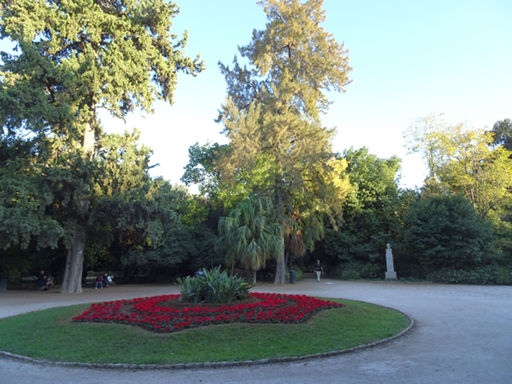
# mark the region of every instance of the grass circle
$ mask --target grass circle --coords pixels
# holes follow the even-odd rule
[[[250,324],[236,323],[196,328],[169,334],[155,333],[129,325],[106,323],[77,323],[70,320],[88,308],[89,304],[49,309],[8,318],[0,320],[0,350],[38,360],[84,363],[91,364],[172,365],[214,362],[234,362],[306,356],[344,350],[388,338],[400,333],[410,325],[410,319],[400,312],[372,304],[348,300],[328,299],[342,302],[344,307],[322,311],[305,323],[297,324]]]

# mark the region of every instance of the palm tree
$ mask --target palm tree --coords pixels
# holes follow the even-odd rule
[[[283,226],[278,223],[272,222],[273,214],[274,209],[270,199],[263,198],[256,195],[252,195],[241,202],[231,211],[227,217],[221,217],[219,221],[219,230],[220,236],[217,244],[226,250],[226,261],[233,269],[236,262],[239,261],[242,266],[252,271],[253,275],[253,284],[256,284],[256,272],[265,266],[266,261],[271,258],[277,258],[283,251]]]

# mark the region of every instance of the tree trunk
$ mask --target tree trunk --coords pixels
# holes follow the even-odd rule
[[[82,148],[84,149],[86,156],[90,159],[92,159],[94,153],[95,143],[95,134],[93,124],[89,123],[87,125],[86,123],[84,130],[84,134],[82,144]]]
[[[285,284],[286,280],[286,269],[285,252],[285,248],[283,243],[283,251],[279,256],[276,263],[276,267],[274,284]]]
[[[257,275],[257,271],[255,270],[253,270],[253,285],[256,285],[257,276],[255,275]]]
[[[84,256],[84,250],[86,238],[86,230],[84,226],[75,221],[75,230],[71,245],[67,252],[66,263],[63,280],[61,288],[61,293],[82,293],[82,285],[81,287]],[[94,154],[95,142],[94,117],[91,122],[85,124],[82,141],[82,147],[87,157],[91,160]],[[84,198],[77,203],[84,212],[88,212],[89,208],[89,202],[88,198]]]
[[[86,236],[86,232],[84,226],[77,225],[72,242],[67,254],[64,276],[61,288],[61,293],[82,293],[82,286],[81,286],[84,255],[84,251]]]

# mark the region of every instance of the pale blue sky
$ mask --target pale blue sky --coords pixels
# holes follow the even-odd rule
[[[334,103],[323,120],[326,127],[336,127],[338,133],[332,145],[337,152],[350,147],[368,146],[370,152],[382,157],[396,155],[403,159],[401,184],[410,187],[422,184],[426,169],[417,156],[406,155],[402,135],[415,119],[434,113],[444,113],[447,120],[455,123],[464,122],[473,127],[491,127],[498,120],[512,117],[512,1],[508,0],[431,0],[427,1],[325,0],[326,21],[323,27],[349,50],[352,83],[344,94],[331,94]],[[253,29],[263,29],[266,21],[262,8],[252,0],[176,0],[182,11],[174,21],[174,30],[180,34],[185,27],[189,31],[188,55],[200,53],[208,69],[195,78],[180,76],[173,106],[157,104],[154,115],[143,117],[137,113],[128,117],[126,127],[141,128],[143,142],[154,150],[154,163],[161,164],[151,172],[178,184],[188,159],[187,148],[198,140],[201,144],[225,140],[219,133],[222,128],[213,121],[225,97],[225,82],[218,69],[217,62],[231,63],[238,46],[248,44]],[[104,123],[113,130],[124,129],[122,124],[104,118]]]

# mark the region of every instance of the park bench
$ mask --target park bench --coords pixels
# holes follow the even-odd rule
[[[37,276],[33,275],[29,275],[25,276],[22,276],[19,281],[19,288],[24,289],[40,288],[39,287],[39,279]],[[54,286],[54,281],[53,277],[49,277],[50,286]]]
[[[84,285],[94,287],[98,276],[101,275],[103,276],[106,273],[103,271],[97,271],[99,272],[93,271],[87,271],[87,273],[85,277]],[[113,278],[113,280],[116,275],[113,273],[109,273],[109,275]],[[114,283],[112,282],[109,284],[111,285]]]
[[[34,275],[29,275],[31,276],[22,276],[20,279],[21,288],[23,289],[30,288],[38,288],[38,277]]]
[[[94,286],[96,281],[96,279],[99,275],[103,275],[105,273],[103,272],[87,271],[87,273],[85,279],[85,285],[88,286]]]

